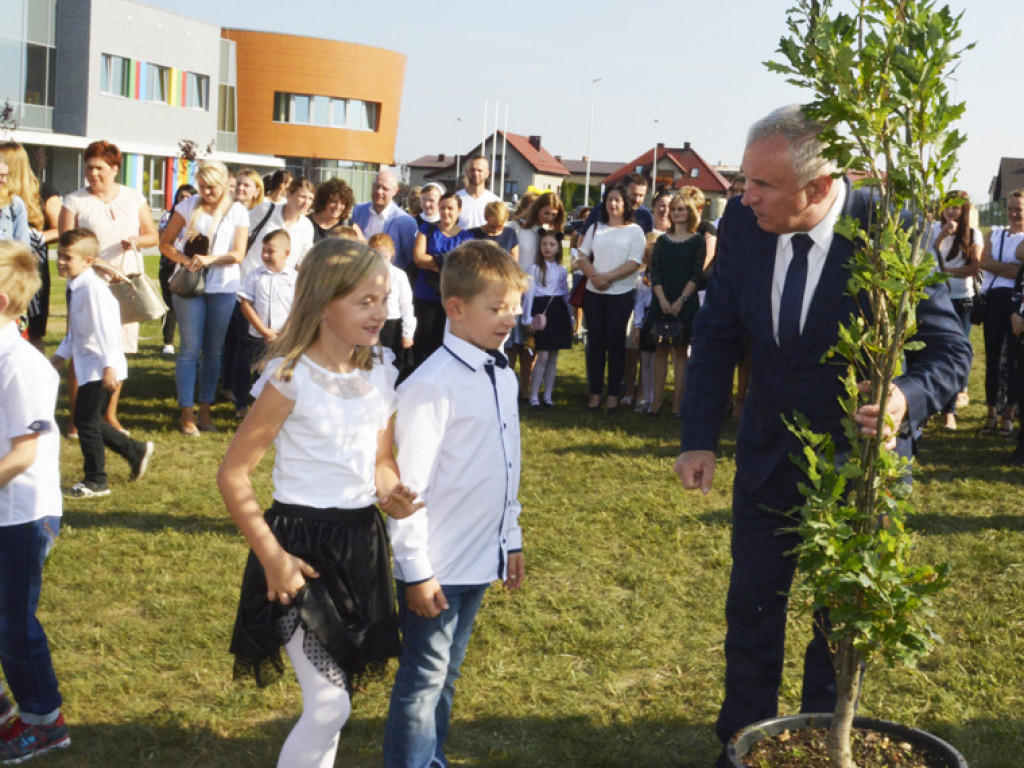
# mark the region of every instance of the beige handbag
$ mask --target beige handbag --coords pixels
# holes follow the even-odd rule
[[[119,303],[122,324],[155,320],[164,316],[168,310],[162,299],[160,290],[145,273],[141,254],[133,248],[139,272],[131,274],[125,274],[105,262],[99,267],[119,279],[109,283],[109,288]]]

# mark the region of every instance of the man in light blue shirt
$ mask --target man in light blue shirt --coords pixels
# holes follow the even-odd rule
[[[412,263],[412,257],[417,229],[416,221],[392,201],[399,187],[397,179],[392,171],[382,170],[377,174],[372,185],[371,202],[359,204],[353,209],[352,222],[359,226],[367,239],[378,233],[383,233],[390,236],[395,245],[395,254],[394,265],[406,271]]]

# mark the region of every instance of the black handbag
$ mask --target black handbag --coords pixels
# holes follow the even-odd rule
[[[174,294],[183,298],[198,298],[204,294],[207,268],[203,268],[194,272],[190,271],[181,263],[167,284],[170,291]],[[198,254],[205,254],[209,252],[210,244],[209,238],[201,234],[196,234],[183,245],[183,254],[190,258]]]
[[[677,317],[666,317],[655,320],[650,329],[649,336],[650,343],[654,345],[660,345],[677,346],[682,343],[684,331],[683,321]]]

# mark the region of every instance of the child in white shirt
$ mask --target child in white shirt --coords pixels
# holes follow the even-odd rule
[[[378,233],[370,238],[368,245],[379,253],[388,263],[391,282],[391,291],[388,298],[388,319],[380,334],[382,346],[394,351],[400,382],[404,380],[406,372],[412,364],[412,351],[416,326],[416,319],[413,308],[411,287],[406,272],[394,266],[395,248],[392,238],[385,233]]]
[[[385,729],[384,754],[386,768],[421,768],[428,765],[448,765],[443,755],[453,692],[475,617],[489,583],[501,579],[509,591],[520,588],[524,575],[519,501],[520,443],[516,377],[499,348],[516,323],[521,297],[528,285],[527,277],[511,254],[488,240],[471,240],[447,254],[439,283],[449,326],[441,346],[401,385],[396,428],[399,469],[406,484],[422,491],[426,507],[405,518],[389,520],[398,597],[402,647]]]
[[[19,763],[47,751],[68,746],[71,740],[60,709],[62,702],[46,636],[36,617],[44,562],[58,534],[62,510],[59,471],[59,439],[54,414],[59,379],[44,357],[18,334],[17,321],[40,286],[36,258],[27,247],[13,241],[0,242],[0,583],[4,598],[0,603],[0,654],[7,683],[21,713],[0,685],[0,763]]]
[[[84,459],[84,478],[70,489],[67,495],[74,498],[83,498],[110,495],[105,468],[105,446],[129,461],[132,479],[140,479],[146,472],[155,444],[133,440],[101,418],[112,393],[127,376],[127,362],[122,348],[120,308],[107,284],[92,268],[99,251],[98,239],[89,229],[78,228],[63,232],[58,242],[57,270],[60,275],[67,278],[68,324],[67,334],[50,361],[59,371],[68,357],[72,357],[79,386],[72,419],[79,435],[79,443]]]
[[[266,353],[267,345],[276,340],[291,311],[298,273],[294,267],[289,266],[291,237],[285,229],[278,229],[264,236],[262,244],[262,265],[246,274],[237,293],[241,312],[248,323],[248,331],[239,342],[247,346],[244,353],[250,367],[260,362]],[[248,410],[250,381],[237,382],[234,392],[236,403],[236,416],[243,419]]]

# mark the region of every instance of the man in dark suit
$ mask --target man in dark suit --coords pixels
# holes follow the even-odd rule
[[[798,470],[789,457],[800,448],[781,418],[800,410],[816,432],[829,432],[840,448],[848,444],[842,430],[843,365],[821,360],[837,339],[838,327],[857,312],[857,300],[846,293],[853,243],[833,231],[840,213],[865,220],[871,203],[868,193],[851,189],[845,179],[832,178],[835,168],[821,156],[820,129],[795,106],[777,110],[751,127],[741,167],[748,183],[744,195],[729,202],[719,230],[718,251],[705,303],[697,316],[684,398],[681,452],[674,467],[685,488],[710,492],[719,431],[732,383],[732,373],[745,337],[751,342],[752,370],[749,393],[738,430],[733,498],[732,569],[726,605],[727,628],[725,697],[715,730],[724,745],[739,728],[777,714],[777,698],[783,666],[787,599],[795,568],[794,558],[786,554],[797,542],[794,534],[780,531],[793,523],[784,514],[802,503]],[[926,346],[909,357],[905,373],[896,379],[886,409],[902,435],[888,434],[888,446],[909,454],[913,433],[955,393],[970,366],[970,350],[943,285],[919,305],[917,339]],[[803,712],[832,712],[835,702],[835,679],[827,643],[818,622],[805,656],[802,702]],[[879,406],[865,405],[856,416],[864,434],[875,434]]]

